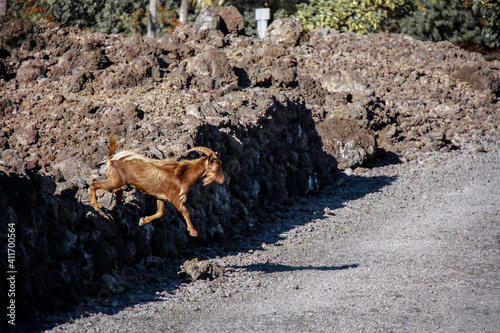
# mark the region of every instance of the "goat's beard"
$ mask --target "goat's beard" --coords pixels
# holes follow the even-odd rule
[[[214,181],[214,179],[210,177],[206,177],[203,181],[203,186],[206,186]]]

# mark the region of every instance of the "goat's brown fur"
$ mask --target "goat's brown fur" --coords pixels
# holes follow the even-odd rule
[[[189,150],[184,154],[194,151],[199,151],[207,155],[194,160],[187,160],[177,161],[173,159],[161,160],[151,159],[132,151],[125,150],[115,153],[118,147],[117,136],[111,135],[108,153],[108,171],[105,180],[92,182],[90,186],[91,201],[93,206],[102,213],[97,202],[96,189],[112,190],[120,201],[123,193],[122,186],[129,185],[157,198],[157,211],[154,215],[141,218],[139,222],[141,226],[163,215],[165,201],[170,201],[183,215],[186,221],[188,230],[191,236],[197,236],[198,232],[193,227],[188,210],[184,206],[190,188],[201,178],[205,177],[203,185],[207,185],[214,181],[222,185],[225,180],[221,166],[222,162],[213,151],[204,147],[196,147]]]

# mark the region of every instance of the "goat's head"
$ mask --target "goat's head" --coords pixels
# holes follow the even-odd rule
[[[215,181],[220,184],[222,184],[226,181],[222,169],[221,164],[222,166],[222,160],[218,159],[217,154],[210,149],[205,147],[194,147],[185,152],[184,155],[186,155],[193,151],[197,151],[203,153],[207,156],[206,169],[204,176],[205,178],[203,184],[205,186]]]

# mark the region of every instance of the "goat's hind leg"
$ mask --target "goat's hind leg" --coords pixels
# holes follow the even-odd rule
[[[175,207],[177,208],[179,212],[181,212],[186,221],[187,225],[187,228],[189,232],[192,237],[196,237],[198,236],[198,232],[197,231],[194,227],[190,219],[190,215],[188,210],[187,209],[183,204],[178,202],[179,203],[174,203]]]
[[[141,218],[139,221],[139,226],[143,226],[145,224],[149,223],[154,220],[161,217],[162,216],[164,211],[165,203],[163,200],[157,199],[157,212],[153,215],[146,217]]]

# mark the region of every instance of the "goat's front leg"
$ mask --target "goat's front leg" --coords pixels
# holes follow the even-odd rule
[[[163,200],[157,199],[157,211],[155,214],[148,217],[144,217],[140,219],[139,224],[139,226],[141,226],[145,224],[152,222],[151,221],[161,217],[163,215],[165,204]]]
[[[97,202],[96,191],[99,187],[95,186],[96,182],[92,182],[90,187],[90,191],[91,201],[92,206],[98,210],[100,210],[100,207],[99,207]]]
[[[106,218],[109,218],[109,216],[103,212],[101,208],[99,206],[97,200],[96,192],[98,189],[109,190],[114,189],[112,188],[116,187],[116,183],[111,180],[107,179],[106,180],[100,181],[95,181],[91,183],[90,188],[90,194],[92,206],[98,211],[100,215]]]
[[[198,232],[197,231],[194,227],[190,219],[190,215],[188,210],[187,209],[182,203],[178,202],[173,204],[175,205],[176,209],[177,208],[179,212],[181,212],[186,221],[187,225],[187,228],[191,236],[196,237],[198,236]]]

